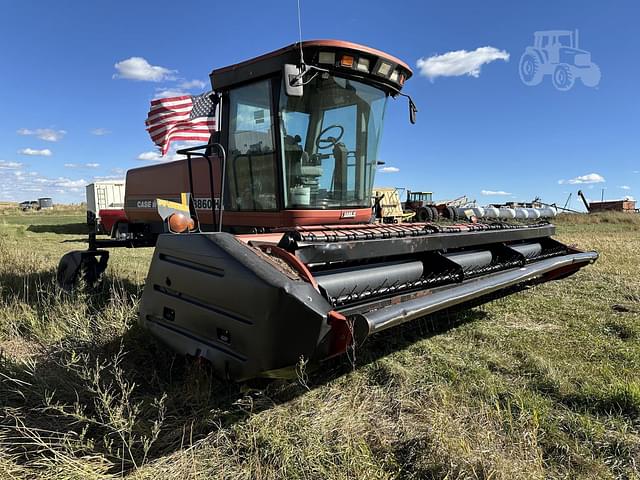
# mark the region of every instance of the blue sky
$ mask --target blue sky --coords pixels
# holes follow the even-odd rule
[[[583,188],[589,198],[599,199],[603,187],[607,198],[640,197],[640,53],[637,25],[640,14],[639,2],[538,1],[534,2],[424,1],[301,1],[303,38],[341,38],[384,50],[406,61],[416,72],[405,88],[419,107],[418,124],[409,125],[405,99],[390,100],[379,158],[398,172],[378,174],[376,185],[432,190],[438,199],[465,194],[483,203],[539,197],[562,205],[569,194]],[[297,41],[296,1],[172,2],[1,1],[0,6],[0,106],[0,200],[22,200],[51,194],[57,202],[82,201],[85,184],[96,178],[121,177],[126,169],[152,163],[155,149],[143,127],[150,100],[165,90],[203,92],[211,69],[231,64]],[[536,30],[580,29],[580,47],[588,51],[603,74],[600,83],[593,88],[577,83],[569,92],[556,90],[547,76],[539,86],[525,86],[517,72],[520,58]],[[142,57],[164,81],[118,79],[115,65],[132,57]],[[428,62],[427,73],[442,72],[433,79],[419,73],[418,59]]]

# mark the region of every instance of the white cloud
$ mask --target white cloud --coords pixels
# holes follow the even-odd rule
[[[632,196],[629,195],[624,197],[624,200],[631,201],[635,201],[635,198]]]
[[[591,173],[585,175],[579,176],[571,179],[565,180],[559,180],[558,183],[561,184],[587,184],[602,183],[606,181],[604,177],[599,174],[595,173]]]
[[[387,166],[385,167],[378,168],[381,173],[396,173],[400,171],[400,169],[396,167],[390,166]]]
[[[468,75],[474,77],[479,77],[482,65],[498,60],[509,61],[510,56],[507,51],[488,46],[478,48],[473,51],[460,50],[448,52],[441,55],[436,55],[426,58],[419,58],[416,63],[420,71],[420,74],[432,80],[440,76],[446,77]]]
[[[97,168],[101,165],[98,163],[87,163],[83,164],[71,163],[65,163],[64,166],[66,168]]]
[[[185,155],[175,153],[178,150],[202,144],[202,141],[183,141],[172,143],[169,150],[166,155],[162,156],[160,152],[156,151],[149,151],[141,153],[137,156],[137,160],[164,162],[185,159]],[[123,172],[125,170],[119,169]]]
[[[25,148],[18,151],[19,154],[27,155],[32,156],[50,156],[52,155],[52,151],[48,149],[41,149],[41,150],[29,148]]]
[[[15,169],[19,168],[23,166],[23,164],[18,162],[0,160],[0,169]]]
[[[484,196],[507,196],[512,195],[512,193],[500,190],[496,191],[492,190],[486,190],[482,189],[480,193]]]
[[[42,129],[37,134],[38,138],[48,141],[55,142],[63,138],[67,131],[61,130],[56,131],[48,129]]]
[[[196,79],[189,81],[184,81],[178,85],[182,89],[201,89],[205,87],[206,83],[200,80]]]
[[[140,153],[137,158],[138,160],[147,161],[160,161],[162,160],[162,156],[159,152],[151,151]]]
[[[631,190],[631,187],[627,185],[622,185],[618,187],[621,189],[626,190]]]
[[[187,90],[196,89],[202,89],[206,86],[205,82],[198,80],[193,80],[189,81],[184,81],[176,86],[174,87],[162,87],[156,88],[156,91],[154,95],[154,99],[176,97],[181,96],[190,95]]]
[[[60,140],[68,133],[64,130],[57,130],[46,128],[41,128],[33,130],[24,128],[22,128],[17,131],[18,135],[29,136],[35,136],[40,139],[52,142],[56,142]]]
[[[638,174],[640,174],[640,171],[639,170],[635,170],[631,173]]]
[[[79,202],[83,200],[83,195],[84,187],[87,182],[83,179],[64,177],[51,178],[53,177],[40,176],[36,171],[29,171],[22,169],[14,169],[6,171],[11,175],[4,174],[0,174],[0,199],[5,200],[12,198],[19,200],[25,200],[30,196],[28,192],[39,192],[41,197],[46,196],[54,197],[57,203],[68,201]],[[60,198],[66,194],[66,198]]]
[[[172,75],[177,71],[168,69],[164,67],[151,65],[147,60],[141,57],[131,57],[127,59],[116,63],[114,66],[118,72],[112,76],[115,79],[127,79],[139,81],[146,81],[159,82],[165,80],[172,80],[176,78]]]
[[[90,131],[90,132],[92,135],[101,136],[107,135],[111,133],[111,131],[105,128],[95,128]]]
[[[154,96],[154,99],[165,98],[176,97],[181,96],[188,95],[188,93],[182,90],[174,89],[156,89],[156,92]]]
[[[105,176],[95,176],[93,177],[93,181],[113,180],[120,180],[124,181],[124,179],[122,175],[107,175]]]
[[[63,177],[59,177],[51,182],[54,186],[58,187],[67,188],[76,188],[86,186],[87,182],[83,179],[73,180]]]
[[[65,177],[50,178],[44,177],[38,177],[36,178],[30,178],[29,181],[30,182],[36,183],[46,187],[57,187],[72,188],[83,187],[88,183],[83,179],[78,179],[76,180]]]

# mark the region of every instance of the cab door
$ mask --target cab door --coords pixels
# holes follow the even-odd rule
[[[267,79],[230,90],[228,95],[229,115],[228,125],[227,154],[228,161],[226,178],[227,182],[227,193],[225,203],[225,209],[233,211],[274,211],[278,209],[277,157],[272,110],[271,80]]]

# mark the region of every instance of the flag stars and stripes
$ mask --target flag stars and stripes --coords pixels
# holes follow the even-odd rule
[[[212,132],[216,131],[217,125],[216,106],[213,100],[211,92],[196,96],[188,95],[158,99],[151,102],[151,107],[145,123],[149,134],[153,142],[161,148],[163,156],[165,155],[173,141],[185,141],[189,140],[207,142]]]

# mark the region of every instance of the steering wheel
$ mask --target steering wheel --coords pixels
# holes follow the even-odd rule
[[[327,127],[321,131],[315,141],[315,145],[319,150],[323,150],[335,146],[340,140],[344,134],[344,128],[339,125],[335,124]],[[322,138],[328,131],[333,129],[339,129],[340,133],[337,137],[328,136],[327,138]]]

